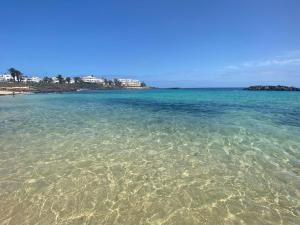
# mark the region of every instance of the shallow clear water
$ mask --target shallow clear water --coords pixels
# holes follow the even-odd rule
[[[230,89],[192,89],[187,90],[108,91],[83,93],[55,94],[39,94],[0,98],[0,224],[18,225],[23,224],[108,224],[142,225],[175,224],[181,225],[200,224],[218,225],[225,224],[272,224],[295,225],[300,223],[300,93],[292,92],[253,92]]]

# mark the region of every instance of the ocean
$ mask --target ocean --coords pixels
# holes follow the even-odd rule
[[[191,225],[195,224],[218,225],[226,224],[231,225],[300,225],[300,92],[281,92],[245,91],[241,89],[154,89],[152,90],[112,90],[69,93],[60,94],[56,93],[8,96],[0,98],[0,224],[19,225],[87,224],[116,225]]]

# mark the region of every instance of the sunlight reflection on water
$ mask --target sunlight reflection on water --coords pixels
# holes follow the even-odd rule
[[[148,91],[121,91],[66,94],[56,94],[21,96],[14,98],[5,97],[0,99],[0,224],[176,224],[180,225],[185,224],[299,224],[300,208],[300,181],[299,177],[300,161],[300,128],[299,124],[300,112],[300,95],[285,93],[259,93],[236,90],[152,90]]]

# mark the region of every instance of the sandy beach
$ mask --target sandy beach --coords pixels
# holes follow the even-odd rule
[[[29,93],[29,87],[2,87],[0,90],[0,96],[12,95],[17,94],[22,94]]]
[[[16,92],[10,91],[4,91],[0,90],[0,96],[13,95],[15,93],[16,95]]]
[[[0,90],[0,96],[14,95],[23,94],[28,94],[32,92],[17,91],[8,91]]]

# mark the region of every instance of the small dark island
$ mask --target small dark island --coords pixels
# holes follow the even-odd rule
[[[251,86],[247,88],[243,89],[245,90],[254,91],[300,91],[300,88],[284,86],[279,85],[275,86],[268,86],[270,85],[264,86],[261,85],[257,86]]]

